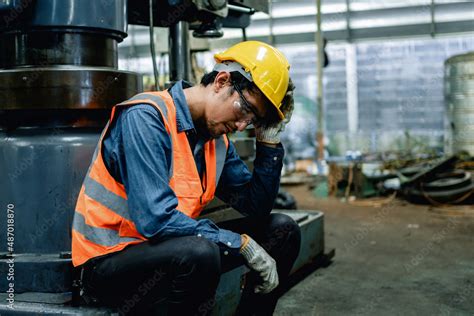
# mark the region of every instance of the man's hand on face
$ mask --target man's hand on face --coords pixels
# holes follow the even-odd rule
[[[255,130],[257,141],[267,144],[276,144],[280,143],[280,134],[285,128],[286,124],[290,121],[294,108],[294,101],[293,96],[294,86],[290,78],[288,89],[284,98],[282,102],[283,104],[281,108],[285,118],[276,124],[274,125],[257,127]]]
[[[255,271],[259,273],[263,280],[262,284],[258,285],[254,288],[255,293],[261,293],[265,294],[270,292],[276,288],[279,283],[277,269],[275,260],[259,245],[249,236],[245,234],[242,235],[243,242],[240,251],[242,255],[245,259],[249,267]]]

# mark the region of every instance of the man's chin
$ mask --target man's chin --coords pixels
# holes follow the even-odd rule
[[[211,138],[218,138],[224,134],[226,134],[227,130],[226,128],[221,129],[219,128],[212,128],[208,130],[208,132]]]
[[[214,131],[210,132],[210,137],[214,139],[216,139],[223,135],[224,134],[226,133],[222,132],[217,132]]]
[[[215,139],[221,137],[224,133],[225,135],[227,131],[226,127],[221,124],[216,124],[209,124],[205,132],[209,137],[207,138],[211,138]]]

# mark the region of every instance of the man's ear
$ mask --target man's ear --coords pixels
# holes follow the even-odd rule
[[[231,76],[229,72],[222,71],[217,74],[214,80],[214,87],[216,93],[217,91],[221,89],[228,85],[231,81]]]

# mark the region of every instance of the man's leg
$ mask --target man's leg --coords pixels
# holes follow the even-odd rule
[[[146,315],[152,311],[154,305],[166,299],[169,315],[204,315],[210,312],[209,302],[214,297],[220,276],[220,259],[219,248],[213,243],[203,238],[197,237],[180,237],[153,244],[149,242],[145,242],[130,246],[120,252],[86,263],[84,275],[85,290],[92,296],[98,298],[100,304],[118,307],[121,314]]]
[[[298,255],[301,241],[301,234],[298,224],[288,216],[283,214],[273,213],[262,219],[256,219],[248,217],[219,223],[218,226],[241,234],[245,233],[249,235],[267,251],[276,260],[279,279],[279,286],[269,294],[256,294],[253,292],[255,285],[260,282],[259,276],[254,273],[249,273],[244,290],[238,312],[239,315],[272,315],[282,290],[286,285],[290,271]],[[224,271],[229,270],[229,266],[233,264],[223,256],[222,261]]]

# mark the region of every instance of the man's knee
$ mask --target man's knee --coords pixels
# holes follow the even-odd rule
[[[285,214],[275,213],[271,214],[270,225],[273,232],[277,237],[284,238],[292,237],[293,238],[300,236],[300,229],[298,224],[289,216]]]
[[[276,213],[271,213],[269,221],[269,235],[267,235],[267,239],[262,246],[269,251],[287,247],[300,249],[299,248],[301,237],[300,229],[298,224],[289,216],[284,214]]]
[[[213,275],[220,275],[220,255],[218,246],[214,243],[204,238],[200,237],[188,237],[186,242],[179,251],[181,254],[177,260],[181,263],[192,266],[193,270],[209,273]]]
[[[201,237],[188,237],[188,239],[185,247],[187,252],[196,260],[213,260],[219,257],[219,250],[218,246],[214,243],[205,238]]]

